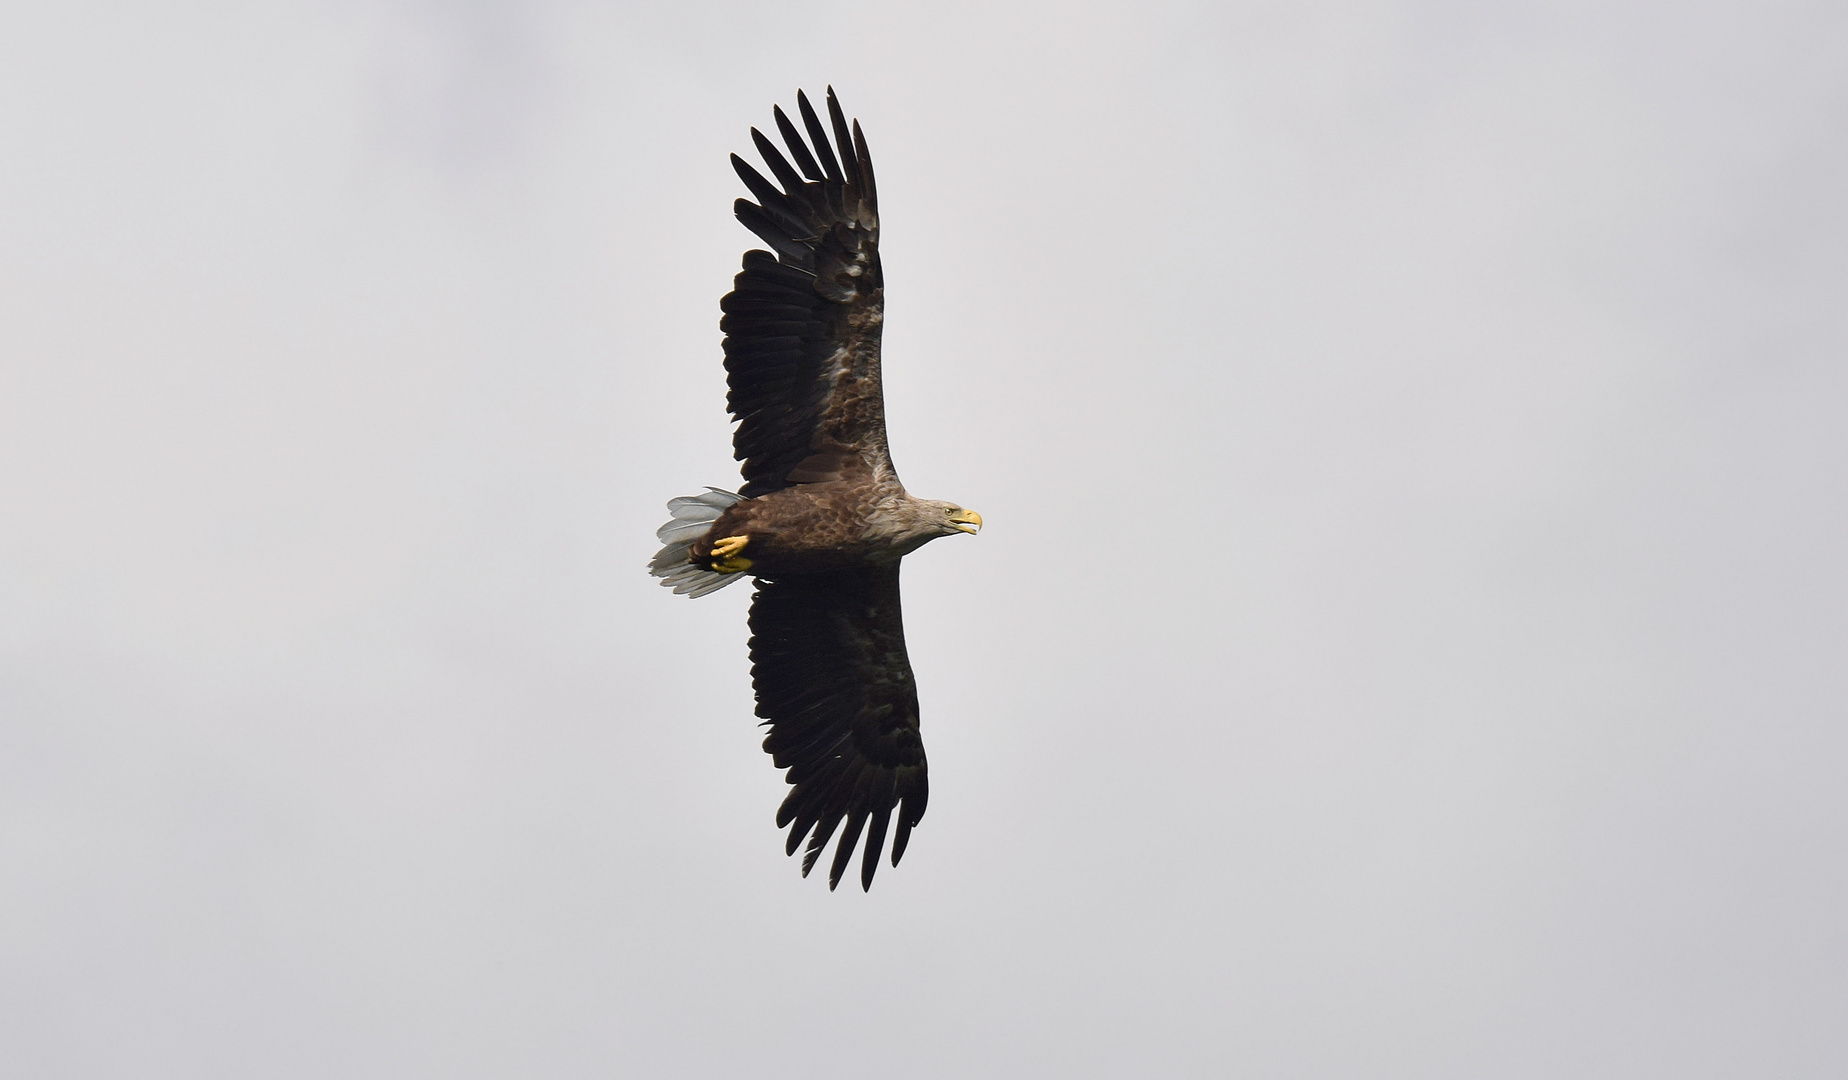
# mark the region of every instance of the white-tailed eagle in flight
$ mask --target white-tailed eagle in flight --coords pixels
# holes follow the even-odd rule
[[[736,494],[717,489],[673,501],[650,572],[677,593],[698,597],[748,575],[757,583],[748,621],[756,711],[770,729],[764,745],[792,787],[776,815],[791,855],[806,842],[801,871],[806,876],[838,829],[828,882],[837,886],[864,832],[860,880],[869,889],[890,827],[896,821],[890,860],[896,866],[926,808],[928,785],[914,677],[905,649],[899,591],[900,560],[934,538],[978,531],[982,518],[954,503],[914,498],[899,482],[888,453],[879,360],[883,302],[876,189],[867,145],[857,121],[849,126],[830,88],[826,127],[803,93],[796,98],[805,136],[779,107],[773,114],[789,156],[755,128],[750,133],[774,181],[734,154],[731,162],[756,201],[736,200],[736,217],[774,250],[750,250],[721,309],[734,449],[745,482]]]

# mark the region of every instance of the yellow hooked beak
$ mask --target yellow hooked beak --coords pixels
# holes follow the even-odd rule
[[[972,510],[960,509],[950,514],[949,519],[952,523],[956,523],[960,531],[971,534],[978,533],[983,522],[980,514]]]

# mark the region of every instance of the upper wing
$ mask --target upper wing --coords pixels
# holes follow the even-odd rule
[[[875,473],[888,469],[879,358],[883,284],[877,252],[878,225],[875,183],[866,144],[857,121],[849,129],[831,87],[826,100],[840,158],[806,96],[798,93],[798,106],[814,151],[779,107],[775,111],[776,124],[801,173],[754,127],[751,134],[780,188],[734,154],[733,166],[758,201],[736,200],[736,216],[776,251],[747,251],[734,290],[722,299],[729,410],[739,423],[734,435],[735,457],[744,463],[742,494],[750,498],[793,484],[832,479],[861,462]]]
[[[904,645],[897,564],[777,579],[759,578],[750,616],[750,648],[759,715],[771,726],[764,745],[793,787],[776,815],[778,827],[790,826],[786,850],[790,855],[809,836],[801,870],[805,877],[844,817],[847,826],[836,848],[828,881],[835,888],[869,819],[861,873],[863,888],[869,889],[895,807],[899,817],[890,860],[897,866],[911,831],[925,813],[928,788],[914,680]]]

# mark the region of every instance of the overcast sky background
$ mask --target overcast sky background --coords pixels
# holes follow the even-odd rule
[[[1209,1076],[1333,1078],[1838,1077],[1848,1072],[1848,572],[1848,210],[1848,10],[1838,3],[1642,4],[8,4],[0,20],[0,1071],[15,1077]],[[906,615],[933,773],[930,815],[869,895],[800,878],[771,820],[783,789],[751,717],[743,587],[688,603],[645,576],[666,498],[734,483],[716,308],[751,237],[729,214],[748,127],[831,82],[864,125],[881,172],[891,442],[910,489],[980,509],[989,527],[906,560]]]

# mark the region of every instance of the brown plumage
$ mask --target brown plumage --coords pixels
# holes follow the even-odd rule
[[[779,107],[773,113],[789,157],[754,128],[751,135],[775,182],[733,154],[732,165],[758,202],[736,201],[736,216],[775,251],[747,251],[733,290],[721,302],[734,448],[745,481],[736,496],[719,490],[670,502],[674,517],[658,534],[665,543],[650,570],[678,593],[701,596],[747,574],[757,581],[749,622],[757,713],[771,729],[763,744],[792,787],[776,816],[778,827],[789,827],[787,853],[805,845],[804,876],[839,829],[828,881],[836,887],[864,831],[861,881],[868,889],[895,814],[891,862],[896,865],[925,809],[929,790],[913,675],[904,645],[899,588],[899,560],[933,538],[979,529],[980,517],[953,504],[910,497],[896,476],[887,450],[879,354],[883,304],[876,189],[866,142],[857,121],[849,127],[831,88],[827,94],[828,128],[801,92],[796,100],[808,141]]]

